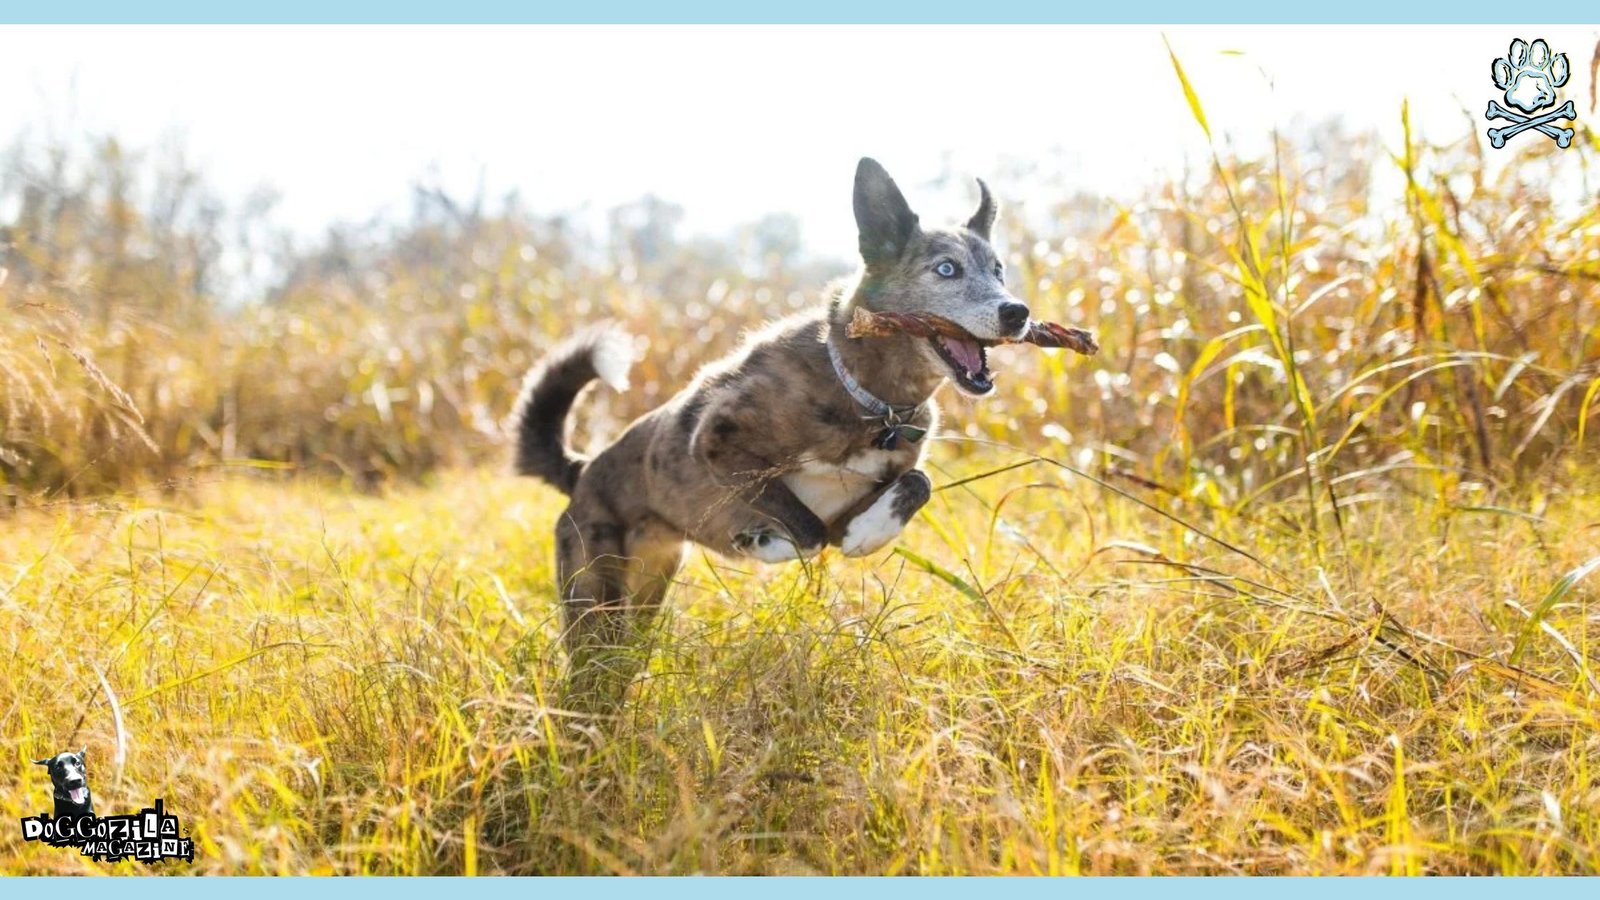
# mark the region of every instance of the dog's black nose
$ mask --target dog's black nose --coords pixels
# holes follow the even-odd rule
[[[1003,331],[1009,334],[1016,332],[1023,328],[1028,321],[1030,314],[1030,309],[1021,303],[1006,302],[999,307],[998,317]]]

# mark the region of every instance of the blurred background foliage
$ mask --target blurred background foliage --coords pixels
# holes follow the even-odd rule
[[[1213,165],[1129,199],[1084,195],[1027,171],[983,173],[1008,203],[999,238],[1015,289],[1041,317],[1098,330],[1104,350],[1092,359],[1003,348],[998,396],[979,404],[949,401],[948,431],[1014,445],[1212,509],[1240,510],[1259,500],[1304,500],[1308,508],[1409,489],[1455,497],[1529,483],[1562,484],[1596,456],[1593,418],[1600,368],[1600,217],[1590,176],[1598,142],[1586,126],[1571,151],[1533,141],[1492,152],[1477,138],[1393,148],[1327,123],[1281,140],[1264,160],[1219,153]],[[16,143],[0,160],[0,506],[146,486],[174,488],[231,465],[329,473],[366,488],[444,468],[504,462],[503,420],[522,374],[545,347],[585,321],[613,316],[639,337],[633,392],[596,392],[584,409],[585,426],[601,433],[661,402],[754,324],[813,305],[845,264],[804,255],[796,220],[778,213],[717,240],[682,235],[680,207],[653,196],[611,211],[598,237],[520,197],[455,197],[419,184],[406,221],[341,225],[308,242],[273,229],[269,191],[226,205],[178,149],[133,153],[110,138],[83,145]],[[1559,204],[1557,183],[1586,200]],[[1492,166],[1488,154],[1515,154],[1514,164]]]

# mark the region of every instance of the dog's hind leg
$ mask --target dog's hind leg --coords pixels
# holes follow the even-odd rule
[[[564,638],[570,656],[564,704],[577,712],[610,713],[619,705],[629,683],[648,657],[648,631],[681,562],[682,536],[651,517],[627,527],[606,519],[577,520],[569,511],[557,526],[558,571],[561,579]]]

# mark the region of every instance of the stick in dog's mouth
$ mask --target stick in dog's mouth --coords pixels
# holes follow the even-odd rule
[[[851,338],[887,336],[900,333],[934,339],[935,345],[942,353],[957,345],[969,345],[978,349],[980,366],[984,364],[982,348],[1001,343],[1028,343],[1047,348],[1067,348],[1084,355],[1094,355],[1100,347],[1093,334],[1087,330],[1031,319],[1021,337],[994,341],[978,340],[956,323],[937,315],[886,311],[876,312],[857,306],[845,333]],[[963,347],[958,362],[964,365],[967,361]]]

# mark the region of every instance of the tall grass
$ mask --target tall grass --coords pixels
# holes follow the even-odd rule
[[[1499,487],[1566,477],[1593,448],[1591,414],[1599,396],[1600,221],[1593,203],[1559,213],[1548,187],[1588,171],[1596,144],[1591,129],[1567,152],[1527,145],[1492,179],[1477,139],[1431,146],[1410,135],[1395,149],[1328,128],[1293,146],[1279,138],[1268,160],[1215,157],[1212,178],[1164,185],[1131,203],[1077,196],[1008,220],[1004,242],[1023,292],[1041,315],[1098,329],[1105,351],[1091,362],[1002,350],[1001,396],[957,416],[967,435],[997,438],[1139,477],[1207,506],[1243,510],[1258,498],[1302,497],[1301,523],[1315,534],[1342,509],[1341,492],[1358,497],[1403,481]],[[583,319],[619,317],[640,335],[641,389],[622,399],[600,398],[602,420],[612,424],[658,403],[748,326],[816,301],[824,273],[687,248],[596,254],[573,235],[510,204],[501,212],[432,216],[360,253],[324,248],[295,259],[294,276],[264,301],[217,307],[187,285],[143,296],[128,286],[128,264],[56,249],[54,268],[30,262],[47,254],[19,249],[22,229],[11,227],[10,275],[0,287],[8,327],[0,335],[1,478],[9,494],[79,494],[183,479],[199,469],[266,463],[338,473],[364,484],[498,458],[511,386],[542,348]]]
[[[1002,237],[1014,283],[1040,316],[1096,329],[1104,349],[1093,359],[998,348],[999,395],[954,405],[929,458],[938,493],[892,554],[765,570],[696,554],[656,630],[650,664],[619,720],[596,724],[553,707],[561,668],[549,533],[560,499],[542,486],[496,474],[514,384],[542,348],[582,321],[610,315],[640,336],[635,392],[589,397],[580,441],[660,402],[752,324],[814,301],[825,272],[787,252],[782,222],[766,222],[735,249],[672,241],[669,209],[649,200],[606,250],[523,208],[428,199],[417,219],[391,234],[335,237],[283,257],[282,278],[259,298],[216,304],[204,202],[141,204],[121,151],[29,170],[0,264],[0,492],[0,641],[0,814],[36,814],[45,794],[27,759],[87,741],[97,804],[114,811],[162,797],[194,830],[200,871],[386,873],[1592,873],[1600,871],[1600,681],[1595,670],[1596,405],[1600,403],[1600,206],[1555,204],[1548,185],[1584,183],[1598,143],[1588,126],[1568,152],[1527,143],[1497,175],[1477,140],[1428,144],[1408,128],[1401,147],[1327,127],[1274,142],[1267,159],[1241,158],[1218,146],[1207,173],[1124,200],[1083,196],[1019,201]],[[0,870],[79,872],[98,864],[13,842],[0,849]],[[1173,57],[1180,87],[1207,133],[1203,94]]]
[[[757,569],[696,554],[655,634],[651,662],[618,722],[588,723],[553,707],[562,665],[551,582],[550,491],[502,476],[459,475],[370,497],[315,485],[227,481],[177,506],[125,500],[24,511],[10,524],[0,617],[7,702],[0,716],[0,812],[12,819],[44,809],[49,788],[25,759],[85,742],[98,806],[133,810],[161,796],[193,832],[199,872],[486,873],[1594,873],[1600,870],[1600,688],[1594,684],[1593,582],[1576,569],[1594,551],[1595,493],[1556,495],[1535,515],[1452,510],[1423,495],[1362,504],[1349,511],[1346,567],[1319,569],[1311,543],[1271,522],[1213,525],[1260,565],[1092,482],[1021,468],[941,492],[896,553],[858,562],[828,556],[809,567]],[[70,853],[9,841],[0,852],[1,870],[75,872],[104,868]],[[938,467],[975,476],[1002,451],[942,443]]]

